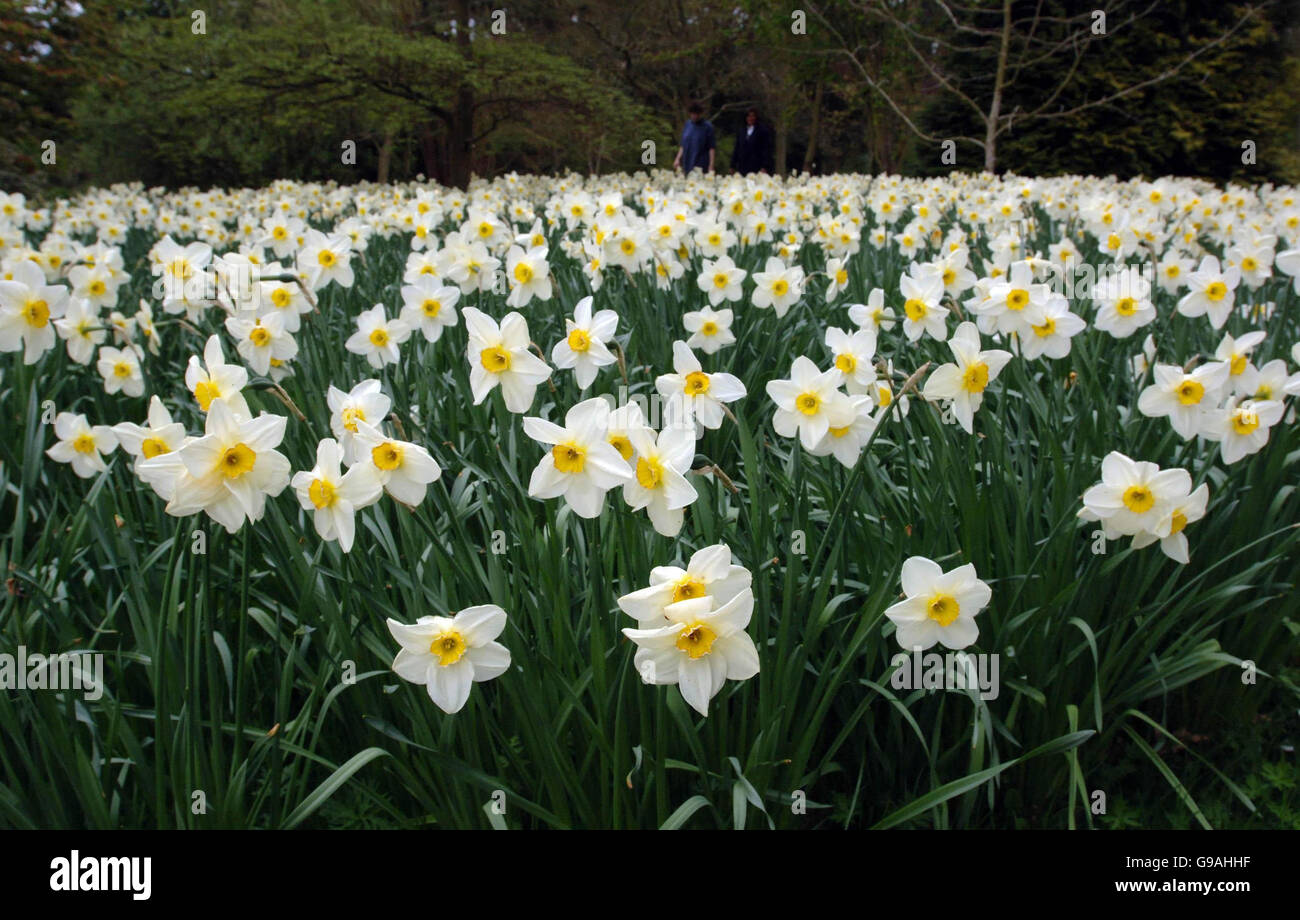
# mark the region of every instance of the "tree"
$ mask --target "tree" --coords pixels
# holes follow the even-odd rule
[[[1016,126],[1071,119],[1090,110],[1110,105],[1178,77],[1197,60],[1230,42],[1238,33],[1260,17],[1260,6],[1243,5],[1228,25],[1155,68],[1136,73],[1122,83],[1111,82],[1101,94],[1063,105],[1088,54],[1099,53],[1108,39],[1138,27],[1157,10],[1159,3],[1111,2],[1075,13],[1076,4],[1038,0],[970,0],[968,6],[937,0],[922,4],[885,0],[855,0],[848,5],[888,29],[897,37],[938,93],[953,99],[972,116],[980,131],[957,135],[943,135],[925,129],[861,60],[858,47],[848,42],[818,5],[810,5],[824,27],[839,38],[839,52],[853,63],[860,77],[882,97],[917,137],[935,144],[951,139],[971,145],[982,151],[985,170],[997,169],[999,140]],[[1041,80],[1050,73],[1048,85],[1029,85],[1030,74]]]
[[[33,191],[47,184],[49,170],[41,168],[41,145],[45,140],[63,141],[72,127],[71,99],[88,77],[90,60],[101,51],[107,27],[103,7],[88,9],[73,0],[0,0],[0,122],[6,126],[0,137],[0,189]]]

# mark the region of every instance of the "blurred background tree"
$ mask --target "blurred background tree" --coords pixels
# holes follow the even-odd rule
[[[1294,4],[1281,0],[1239,3],[1216,0],[1095,0],[820,0],[795,6],[766,0],[535,0],[519,5],[471,0],[147,0],[0,0],[0,187],[34,191],[138,179],[150,185],[262,185],[274,179],[405,180],[421,175],[462,187],[476,173],[634,170],[670,163],[689,101],[700,99],[717,128],[723,169],[747,108],[755,104],[774,130],[779,170],[930,173],[985,168],[1031,174],[1201,175],[1216,180],[1300,182],[1300,58]],[[956,166],[940,161],[940,140],[961,138]],[[41,164],[40,144],[50,138],[58,144],[57,165]],[[1240,162],[1244,140],[1257,144],[1255,165]],[[1094,30],[1094,9],[1108,13],[1103,35]],[[356,144],[355,162],[344,162],[344,143]],[[655,143],[655,164],[645,162],[646,140]]]

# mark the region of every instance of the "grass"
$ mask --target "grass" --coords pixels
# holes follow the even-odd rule
[[[1282,811],[1261,810],[1257,784],[1271,760],[1191,756],[1174,733],[1211,715],[1235,727],[1296,708],[1296,672],[1300,427],[1279,424],[1263,452],[1224,467],[1214,444],[1182,442],[1165,420],[1141,418],[1128,362],[1140,344],[1088,329],[1059,362],[1014,360],[990,388],[970,438],[914,393],[894,410],[852,471],[774,434],[765,386],[802,353],[825,365],[824,328],[850,326],[845,307],[883,286],[893,307],[905,258],[866,245],[852,261],[850,290],[828,307],[817,283],[787,317],[736,304],[738,344],[703,360],[706,370],[736,373],[749,391],[720,430],[705,433],[694,464],[724,471],[690,477],[700,494],[678,539],[659,536],[613,492],[597,521],[527,496],[528,475],[542,453],[494,395],[471,406],[463,322],[434,343],[407,341],[399,364],[377,373],[341,348],[358,312],[382,301],[394,315],[407,243],[374,238],[350,290],[326,288],[297,338],[302,352],[283,388],[306,421],[291,417],[282,450],[298,470],[312,467],[317,440],[330,436],[325,391],[378,375],[407,436],[429,448],[445,472],[414,511],[387,500],[360,513],[354,552],[320,541],[289,491],[270,501],[266,518],[231,537],[206,518],[172,519],[119,451],[99,479],[83,481],[42,455],[54,436],[41,419],[45,401],[103,424],[141,420],[153,392],[195,433],[203,418],[183,384],[184,364],[223,318],[212,309],[199,329],[165,325],[163,354],[145,360],[146,398],[106,397],[94,370],[71,364],[61,347],[32,368],[7,355],[0,384],[0,522],[8,590],[0,600],[0,652],[90,650],[105,653],[107,694],[94,704],[69,694],[0,692],[0,827],[381,827],[1108,827],[1126,823],[1090,812],[1090,791],[1110,786],[1120,816],[1157,798],[1170,821],[1206,826],[1208,796],[1217,822],[1288,823]],[[642,685],[615,598],[646,584],[650,571],[720,541],[753,571],[760,675],[724,689],[703,719],[671,688]],[[890,660],[898,648],[883,610],[898,598],[900,565],[911,554],[974,567],[994,589],[975,650],[1003,656],[1000,697],[891,689]],[[1109,450],[1187,470],[1212,488],[1208,516],[1189,527],[1191,565],[1112,542],[1101,556],[1074,513]],[[507,610],[511,671],[475,689],[465,710],[450,717],[389,670],[396,647],[383,623],[493,602]],[[647,395],[669,364],[682,313],[704,303],[691,270],[666,293],[645,277],[609,273],[594,306],[617,310],[629,393]],[[556,298],[524,309],[533,340],[547,353],[588,284],[551,233]],[[1174,297],[1156,292],[1161,361],[1211,354],[1222,333],[1173,314]],[[1277,305],[1254,363],[1281,356],[1300,336],[1300,300],[1281,277],[1254,294]],[[899,328],[882,335],[878,354],[894,360],[896,393],[914,369],[950,360],[941,342],[906,343]],[[147,297],[149,233],[133,228],[122,253],[133,278],[118,304]],[[581,397],[568,372],[557,372],[539,391],[532,412],[556,420]],[[290,413],[265,380],[245,391],[254,412]],[[505,297],[478,293],[461,301],[500,319]],[[735,255],[741,268],[761,271],[770,249],[760,244]],[[616,392],[623,381],[616,368],[604,370],[592,392]],[[800,260],[808,272],[822,270],[822,256],[807,246]],[[1258,666],[1258,683],[1241,683],[1241,660]],[[1226,330],[1238,335],[1255,324],[1235,315]],[[1059,234],[1044,219],[1037,246]]]

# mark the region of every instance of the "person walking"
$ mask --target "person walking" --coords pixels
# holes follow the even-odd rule
[[[731,159],[731,166],[734,171],[742,175],[749,175],[756,172],[770,174],[775,171],[771,130],[767,126],[760,123],[758,110],[752,107],[746,111],[746,127],[738,135]]]
[[[683,129],[679,149],[674,161],[674,168],[688,173],[697,168],[709,173],[713,173],[716,150],[715,132],[712,123],[703,118],[703,104],[694,101],[688,108],[688,120]]]

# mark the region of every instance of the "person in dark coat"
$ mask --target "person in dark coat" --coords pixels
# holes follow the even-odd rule
[[[757,172],[768,174],[774,173],[774,154],[772,134],[769,128],[759,122],[758,112],[756,108],[750,108],[746,113],[746,127],[738,134],[730,165],[734,171],[742,175],[747,175]]]

